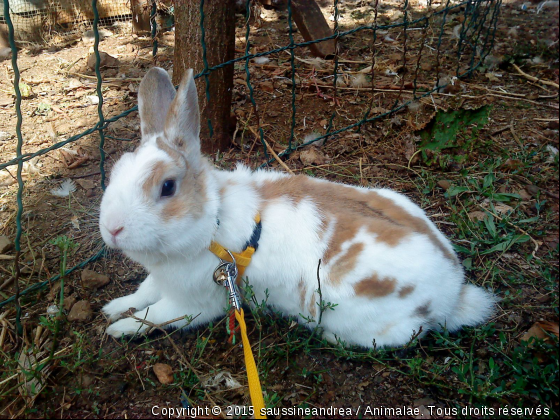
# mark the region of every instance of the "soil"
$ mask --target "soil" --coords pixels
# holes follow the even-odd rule
[[[536,215],[537,196],[546,201],[547,215],[536,241],[535,257],[549,261],[551,277],[558,280],[558,158],[553,159],[558,147],[558,89],[520,75],[511,62],[539,80],[558,83],[558,8],[546,8],[538,15],[534,3],[503,2],[491,55],[470,78],[462,78],[440,92],[423,98],[395,113],[332,137],[319,146],[305,147],[292,153],[285,162],[292,171],[347,183],[384,186],[403,192],[422,206],[445,233],[458,240],[454,224],[448,217],[455,204],[444,196],[462,169],[471,168],[498,156],[505,157],[502,172],[509,174],[499,192],[523,194],[519,204],[529,219]],[[193,405],[230,407],[249,405],[241,346],[228,343],[224,319],[210,328],[167,335],[157,331],[149,337],[120,342],[103,334],[109,323],[99,310],[111,299],[133,292],[146,275],[143,269],[114,251],[84,267],[109,277],[109,284],[89,288],[82,280],[81,267],[67,277],[63,295],[80,308],[72,317],[63,316],[58,337],[57,356],[43,374],[46,382],[38,396],[25,396],[15,381],[5,381],[16,354],[34,343],[37,360],[47,357],[53,344],[53,332],[48,326],[49,308],[58,301],[60,285],[52,283],[21,298],[23,338],[15,338],[15,310],[12,304],[0,308],[2,335],[0,346],[7,368],[0,368],[0,417],[131,418],[154,417],[152,407],[183,407],[182,392]],[[360,350],[343,351],[321,346],[311,332],[277,316],[266,315],[248,318],[251,341],[257,344],[265,391],[278,407],[346,407],[368,418],[395,418],[394,413],[367,413],[365,407],[416,407],[425,418],[457,416],[430,413],[428,407],[446,408],[469,405],[469,400],[455,388],[456,373],[449,370],[437,377],[411,378],[406,360],[410,352],[420,352],[425,360],[444,359],[449,355],[430,334],[412,348],[397,350],[377,359],[360,355]],[[402,27],[379,34],[375,44],[374,82],[377,89],[372,95],[370,72],[359,73],[372,64],[372,34],[365,30],[339,39],[338,90],[333,89],[333,61],[316,61],[305,48],[296,49],[295,127],[293,145],[301,145],[313,135],[324,135],[332,118],[332,132],[361,120],[366,110],[379,115],[412,98],[414,74],[418,70],[417,88],[434,88],[437,79],[450,81],[457,70],[465,70],[472,54],[468,47],[457,66],[455,28],[462,24],[464,8],[450,13],[438,56],[436,52],[438,27],[430,28],[417,70],[416,64],[424,31],[409,29],[405,45]],[[54,276],[60,271],[61,251],[51,240],[66,234],[76,245],[68,255],[67,267],[72,267],[98,253],[103,244],[96,225],[102,184],[99,132],[94,132],[25,163],[19,286],[21,290]],[[79,37],[59,37],[45,46],[27,45],[17,53],[22,80],[33,90],[22,102],[24,153],[33,153],[91,128],[98,122],[95,73],[87,66],[92,43]],[[240,160],[254,169],[263,163],[263,149],[255,134],[260,126],[275,153],[283,152],[291,138],[292,93],[289,51],[270,55],[268,63],[249,63],[259,119],[251,105],[243,61],[237,64],[232,112],[236,122],[232,148],[224,152],[214,164],[227,169]],[[98,48],[118,60],[103,70],[103,114],[106,120],[136,105],[139,81],[154,64],[172,70],[174,32],[158,34],[159,50],[154,60],[151,38],[131,34],[130,26],[119,22]],[[490,120],[478,134],[480,142],[491,146],[470,150],[463,159],[441,159],[430,165],[418,149],[418,132],[432,120],[437,110],[475,109],[491,104]],[[493,319],[495,331],[515,343],[537,320],[557,321],[558,290],[524,285]],[[12,94],[13,69],[9,59],[0,63],[0,150],[2,164],[15,157],[16,123]],[[287,10],[265,9],[252,25],[251,45],[253,54],[289,44]],[[104,170],[108,172],[120,155],[137,147],[140,129],[137,111],[110,124],[105,131]],[[0,173],[0,234],[14,240],[17,205],[16,166]],[[339,29],[343,31],[374,21],[370,2],[342,2]],[[3,299],[13,296],[14,247],[3,252],[0,262],[0,290]],[[522,243],[508,255],[528,279],[536,276],[523,256],[535,251],[535,242]],[[379,23],[396,23],[403,13],[390,1],[379,7]],[[176,383],[162,386],[152,368],[157,362],[171,366]],[[236,48],[240,57],[245,49],[244,17],[238,14]],[[521,148],[532,150],[534,163],[524,172],[517,167]],[[67,178],[74,181],[76,189],[68,198],[52,194]],[[420,3],[411,2],[410,20],[428,13]],[[512,292],[504,281],[491,284],[501,298]],[[509,400],[489,399],[484,405],[496,409]],[[483,285],[485,273],[477,272],[470,281]],[[332,15],[332,5],[321,6],[326,18]],[[230,382],[216,377],[224,371]],[[426,172],[434,182],[421,181]],[[296,30],[295,42],[304,41]],[[546,258],[556,252],[556,262]],[[276,161],[269,166],[282,170]],[[331,412],[330,418],[345,417]]]

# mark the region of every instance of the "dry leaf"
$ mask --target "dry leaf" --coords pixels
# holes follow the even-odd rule
[[[501,166],[504,170],[508,170],[512,171],[521,169],[525,166],[524,165],[522,161],[518,159],[507,159]]]
[[[77,159],[72,163],[68,165],[68,169],[75,169],[87,162],[89,159],[89,157],[87,156],[82,156]]]
[[[547,332],[556,335],[558,338],[559,334],[559,327],[558,323],[551,322],[545,321],[541,321],[533,324],[533,326],[521,337],[521,341],[529,341],[531,337],[534,337],[546,341],[550,340],[548,336]]]
[[[274,92],[274,86],[272,82],[266,81],[268,82],[264,82],[259,85],[262,90],[270,93],[273,92]]]
[[[118,59],[102,51],[99,51],[100,61],[99,69],[118,67],[120,63]],[[94,52],[91,52],[87,60],[87,65],[90,70],[94,70],[96,62],[96,56]]]
[[[405,156],[407,160],[410,160],[414,155],[416,151],[416,141],[414,137],[410,136],[405,140],[404,148]],[[411,165],[417,162],[418,160],[417,156],[412,163],[411,161]]]
[[[92,180],[86,179],[76,179],[75,182],[81,187],[86,190],[92,189],[95,188],[95,184]]]
[[[553,334],[557,337],[559,337],[560,332],[559,325],[558,323],[547,321],[540,321],[542,322],[538,322],[535,324],[539,324],[540,327],[547,332]]]
[[[68,169],[74,169],[80,166],[92,158],[82,152],[66,148],[60,148],[59,151]]]
[[[327,158],[325,156],[317,147],[312,146],[300,152],[300,160],[305,166],[314,165],[321,165],[325,163]]]
[[[222,371],[201,381],[204,387],[214,388],[219,389],[235,389],[243,387],[237,380],[233,378],[231,373],[228,371]]]
[[[506,214],[512,212],[514,209],[510,206],[503,203],[496,203],[494,207],[497,213],[502,214]]]
[[[489,72],[485,74],[485,75],[491,83],[492,82],[499,82],[500,80],[495,73]]]
[[[520,196],[523,201],[528,201],[532,198],[531,194],[530,194],[526,191],[528,190],[522,189],[519,190],[515,192]]]
[[[20,381],[19,390],[20,394],[29,402],[34,400],[37,397],[44,386],[47,378],[51,374],[47,366],[43,367],[43,369],[39,371],[35,371],[38,360],[36,356],[29,351],[25,351],[20,354],[18,361],[19,369],[19,383]],[[37,356],[41,357],[45,352],[40,352]]]
[[[472,221],[483,221],[487,216],[487,214],[485,212],[481,211],[473,211],[468,213],[469,219]]]

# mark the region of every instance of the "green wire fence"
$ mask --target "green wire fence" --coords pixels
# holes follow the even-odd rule
[[[451,0],[446,0],[445,7],[438,9],[433,8],[431,0],[427,0],[428,14],[420,18],[410,20],[409,0],[402,0],[402,22],[386,25],[378,25],[378,0],[372,5],[373,23],[341,31],[338,23],[339,5],[337,0],[333,1],[334,17],[334,30],[332,35],[321,39],[297,43],[294,39],[292,0],[287,1],[289,43],[278,48],[253,54],[250,53],[251,26],[249,20],[251,1],[246,2],[245,54],[210,68],[206,56],[204,0],[200,0],[200,15],[201,41],[204,69],[194,78],[205,77],[206,97],[210,101],[209,76],[213,71],[243,62],[248,94],[257,122],[257,130],[266,160],[260,167],[269,166],[274,160],[269,158],[264,139],[264,131],[260,123],[257,104],[249,66],[250,60],[286,51],[290,53],[291,107],[290,133],[287,148],[277,155],[281,158],[287,157],[293,152],[320,140],[331,141],[339,134],[351,130],[360,130],[362,126],[397,112],[410,104],[443,89],[447,84],[440,84],[441,47],[448,15],[453,11],[463,11],[463,18],[458,31],[456,50],[457,65],[454,71],[456,78],[469,76],[483,63],[493,46],[501,0],[469,0],[451,4]],[[371,54],[371,93],[373,94],[378,35],[392,29],[402,29],[403,65],[407,65],[408,31],[412,28],[422,30],[421,41],[413,74],[412,100],[406,101],[401,100],[406,78],[401,77],[400,90],[392,108],[385,112],[373,115],[373,95],[360,120],[339,129],[333,130],[336,109],[330,116],[325,134],[296,145],[295,133],[297,109],[296,104],[296,77],[295,50],[307,47],[313,44],[332,39],[340,40],[351,35],[363,32],[372,34]],[[105,131],[109,125],[137,110],[137,106],[109,118],[105,117],[103,109],[102,76],[100,70],[99,39],[99,14],[96,0],[91,1],[95,41],[93,47],[96,59],[95,72],[97,83],[96,89],[99,100],[97,107],[98,121],[96,125],[67,139],[32,153],[23,153],[23,148],[20,76],[18,65],[18,53],[14,39],[14,27],[11,17],[10,0],[3,0],[3,18],[8,28],[14,74],[13,83],[16,100],[14,107],[17,118],[15,130],[17,138],[15,158],[0,164],[0,170],[17,165],[17,205],[15,243],[15,285],[13,295],[0,303],[0,308],[13,302],[16,308],[16,326],[21,333],[21,316],[20,297],[42,288],[48,284],[59,279],[58,275],[35,284],[22,291],[19,290],[19,256],[21,249],[23,203],[22,198],[25,185],[22,176],[23,163],[77,141],[83,137],[98,132],[99,138],[101,185],[105,189],[105,157],[104,146],[106,136]],[[441,18],[437,38],[435,79],[434,88],[421,90],[417,84],[420,67],[420,61],[432,23]],[[157,53],[156,0],[152,0],[151,17],[151,32],[154,58]],[[100,251],[66,271],[66,275],[104,256],[105,251],[102,247]],[[333,73],[334,102],[336,103],[339,72],[339,58],[335,53]],[[460,66],[465,56],[469,63],[466,70]],[[213,131],[211,124],[208,120],[211,135]]]

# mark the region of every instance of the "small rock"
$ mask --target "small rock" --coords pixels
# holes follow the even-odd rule
[[[1,62],[10,58],[11,58],[11,52],[12,54],[11,48],[7,47],[3,48],[0,48],[0,62]]]
[[[157,377],[161,384],[170,384],[174,381],[172,368],[168,364],[158,363],[153,366],[153,370]]]
[[[555,141],[556,142],[558,142],[558,137],[559,133],[558,129],[555,130],[551,129],[547,129],[542,132],[543,136]]]
[[[0,131],[0,142],[2,142],[11,139],[12,135],[9,133],[5,131]]]
[[[82,378],[82,387],[85,388],[89,388],[93,383],[95,378],[89,375],[83,375]]]
[[[64,89],[67,90],[72,90],[85,87],[82,82],[81,82],[77,79],[71,79],[68,84],[68,86]]]
[[[423,405],[422,405],[418,407],[419,411],[419,415],[418,415],[413,418],[420,419],[431,419],[431,417],[430,410]]]
[[[100,69],[112,67],[118,67],[120,63],[118,59],[104,52],[99,51],[100,59]],[[88,56],[87,65],[90,70],[95,70],[96,56],[93,52]]]
[[[89,302],[85,300],[82,300],[75,303],[72,307],[68,316],[68,321],[73,322],[85,322],[89,320],[92,315],[92,311],[91,306]]]
[[[13,104],[14,100],[11,96],[4,95],[3,93],[0,93],[0,107],[2,107]]]
[[[451,187],[451,182],[447,180],[441,180],[439,181],[438,181],[437,185],[446,191]]]
[[[8,251],[12,248],[13,245],[11,240],[6,236],[0,236],[0,254],[2,254]]]
[[[77,301],[78,300],[78,296],[75,294],[70,295],[72,296],[65,297],[63,304],[63,307],[65,311],[69,312]]]
[[[85,288],[92,289],[97,289],[107,285],[110,281],[109,277],[105,275],[96,273],[97,272],[90,270],[86,269],[82,271],[81,279],[82,283]]]
[[[90,103],[95,105],[99,103],[99,97],[96,95],[90,95],[86,96],[86,98]]]
[[[118,70],[115,68],[111,68],[113,69],[108,69],[105,73],[105,77],[116,78],[118,73]]]
[[[427,406],[431,406],[435,405],[435,401],[432,399],[428,397],[424,398],[421,398],[414,401],[414,407]]]
[[[88,30],[83,34],[82,39],[85,43],[94,43],[95,39],[95,35],[93,30]],[[100,40],[111,36],[114,34],[110,31],[105,29],[99,29],[98,31]]]

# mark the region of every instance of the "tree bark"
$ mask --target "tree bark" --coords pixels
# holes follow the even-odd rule
[[[201,116],[201,144],[203,152],[214,154],[218,151],[224,151],[231,145],[230,122],[230,115],[233,86],[233,64],[212,72],[209,76],[209,102],[206,95],[206,84],[204,76],[196,80]],[[175,41],[173,83],[178,85],[186,69],[193,68],[196,75],[204,70],[203,53],[201,38],[200,11],[200,0],[175,0]],[[235,0],[205,0],[204,5],[204,27],[205,33],[206,55],[209,67],[234,59],[235,49]],[[211,137],[208,120],[210,121],[213,133]]]

